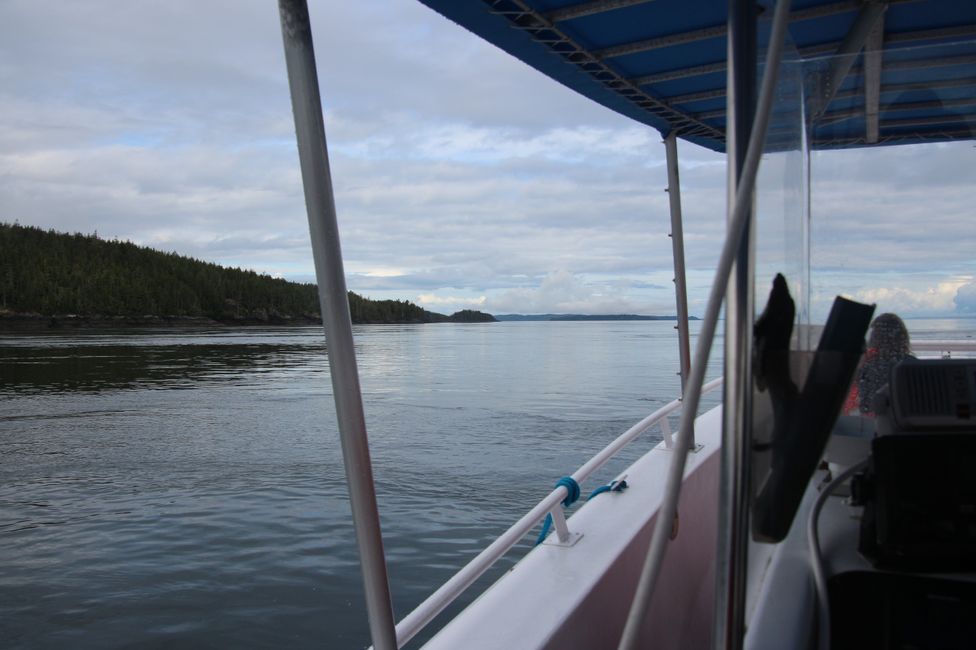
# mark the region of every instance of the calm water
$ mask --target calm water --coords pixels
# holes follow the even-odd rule
[[[163,331],[2,334],[0,340],[0,642],[5,648],[118,647],[363,647],[369,642],[324,348],[318,328],[232,331]],[[355,329],[395,610],[401,618],[545,494],[559,476],[569,473],[615,436],[678,393],[677,354],[673,325],[665,322],[539,323],[466,325],[376,326]],[[908,324],[920,339],[971,336],[973,321],[916,321]],[[656,442],[650,435],[583,489],[591,489]],[[530,547],[528,538],[482,582],[490,582]]]

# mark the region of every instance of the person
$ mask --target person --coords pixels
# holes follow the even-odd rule
[[[875,399],[879,391],[889,383],[892,368],[906,358],[912,358],[908,331],[901,318],[892,313],[884,313],[875,318],[871,325],[867,350],[859,371],[856,385],[858,409],[862,414],[873,415],[875,411]]]

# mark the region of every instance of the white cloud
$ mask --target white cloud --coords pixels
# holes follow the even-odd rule
[[[946,312],[951,311],[958,291],[965,282],[960,280],[951,280],[918,290],[905,287],[879,287],[856,292],[855,297],[862,301],[882,305],[898,305],[901,312]]]
[[[838,273],[824,275],[825,280],[813,288],[813,308],[815,319],[825,316],[835,295],[842,295],[863,302],[877,305],[876,313],[893,312],[903,316],[945,316],[964,311],[959,298],[961,291],[965,302],[966,287],[973,284],[973,276],[941,276],[931,273],[919,273],[915,274],[887,272],[874,277],[856,276],[859,284],[853,285],[850,274]]]
[[[491,313],[524,313],[528,314],[563,313],[617,314],[624,313],[673,313],[673,306],[668,310],[664,301],[655,306],[645,299],[636,298],[634,294],[621,289],[620,285],[611,281],[587,279],[566,270],[558,270],[546,274],[537,285],[524,286],[489,295],[486,306]],[[658,290],[660,285],[648,285],[650,289]]]
[[[486,300],[486,296],[479,296],[474,298],[453,296],[446,296],[431,294],[422,294],[417,297],[418,304],[425,307],[439,307],[446,306],[451,307],[451,311],[457,311],[461,308],[470,308],[481,307],[485,305]]]
[[[433,123],[420,131],[406,130],[407,139],[392,134],[375,140],[391,150],[385,155],[396,155],[395,147],[402,147],[411,155],[432,160],[460,161],[496,164],[521,159],[546,160],[568,165],[576,164],[599,165],[610,156],[615,160],[625,157],[633,157],[644,163],[653,137],[648,129],[635,126],[624,128],[593,127],[589,125],[535,129],[513,126],[503,127],[487,127],[458,123],[438,125]],[[374,156],[383,155],[377,146],[363,151]]]
[[[358,270],[352,265],[346,265],[346,269],[348,273],[360,273],[366,277],[371,278],[397,278],[404,275],[404,270],[397,268],[390,268],[373,266],[362,270]]]
[[[958,287],[954,299],[955,308],[957,312],[968,314],[976,314],[976,282],[971,281]]]

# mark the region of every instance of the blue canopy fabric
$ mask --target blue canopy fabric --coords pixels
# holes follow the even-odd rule
[[[717,151],[725,149],[726,31],[728,0],[420,0],[442,14],[557,81],[615,111],[650,126]],[[791,10],[790,36],[803,71],[810,144],[814,149],[971,139],[976,135],[976,0],[794,0]],[[871,6],[883,5],[884,11],[850,57],[836,88],[827,83],[838,64],[835,55]]]

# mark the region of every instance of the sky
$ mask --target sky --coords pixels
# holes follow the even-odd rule
[[[370,297],[406,299],[443,314],[470,307],[494,313],[675,313],[666,171],[660,134],[586,100],[492,47],[414,0],[363,0],[355,2],[312,2],[310,7],[348,288]],[[268,0],[42,2],[33,0],[0,0],[0,221],[124,240],[221,264],[303,281],[313,280],[313,270],[276,3]],[[909,316],[976,315],[976,265],[973,260],[974,143],[963,143],[815,154],[812,158],[811,310],[816,318],[839,292]],[[681,142],[680,157],[690,313],[701,316],[724,233],[726,180],[724,156]],[[788,192],[772,191],[759,207],[761,272],[797,263],[797,243],[783,237],[782,212],[796,213]],[[796,161],[763,160],[770,186],[796,184]]]

